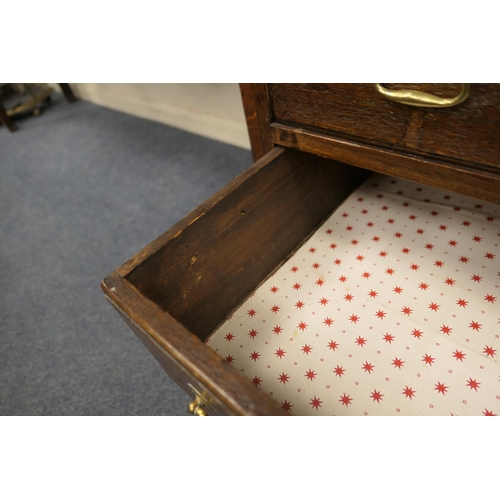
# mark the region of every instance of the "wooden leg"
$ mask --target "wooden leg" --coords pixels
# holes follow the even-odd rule
[[[68,83],[59,83],[59,85],[66,99],[69,103],[73,103],[77,100],[73,92]]]
[[[17,126],[15,125],[11,119],[7,115],[5,110],[1,104],[0,105],[0,123],[1,123],[7,127],[11,132],[18,130]]]

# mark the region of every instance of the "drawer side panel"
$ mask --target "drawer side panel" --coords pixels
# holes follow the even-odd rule
[[[287,258],[304,239],[367,177],[367,171],[292,150],[285,151],[221,199],[205,213],[184,227],[158,251],[134,269],[126,278],[144,295],[157,304],[203,340],[277,267]]]

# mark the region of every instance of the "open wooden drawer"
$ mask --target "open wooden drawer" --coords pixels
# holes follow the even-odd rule
[[[197,411],[203,414],[272,415],[284,414],[289,402],[281,405],[255,384],[257,377],[227,362],[232,356],[219,356],[205,342],[269,276],[276,272],[341,203],[369,177],[372,172],[293,150],[276,148],[105,279],[102,285],[107,297],[172,378],[198,401]],[[350,326],[344,324],[348,316],[338,318],[336,299],[367,294],[354,284],[346,296],[332,294],[331,287],[323,295],[333,300],[326,315],[337,334],[330,345],[335,347]],[[415,289],[425,281],[432,286],[443,287],[439,273],[415,273],[415,283],[402,281],[406,290]],[[386,273],[402,270],[398,252],[392,250]],[[379,304],[375,316],[384,321],[391,300],[386,296]],[[367,278],[374,270],[372,261],[361,264],[362,254],[357,257],[360,277],[364,270]],[[315,331],[301,337],[304,353],[313,345]],[[408,339],[419,342],[423,331],[416,327],[407,332]],[[479,318],[464,315],[464,320],[482,325],[491,323],[484,315]],[[402,316],[414,310],[416,297],[407,297]],[[430,246],[447,244],[447,240],[429,236]],[[460,316],[446,326],[448,333],[462,320]],[[333,281],[341,279],[342,270],[335,275],[335,262],[332,256]],[[488,341],[492,359],[496,354],[496,341]],[[321,367],[312,365],[308,372],[312,380]],[[297,335],[300,323],[288,331],[283,336]],[[394,331],[388,325],[385,332],[387,339],[392,340]],[[395,369],[402,359],[400,354],[391,358]],[[419,211],[420,222],[421,233],[428,229]],[[270,323],[265,329],[264,335],[275,336]],[[372,324],[378,320],[372,318],[366,334],[374,335]],[[498,292],[492,287],[490,298],[495,303]],[[341,369],[338,363],[327,368],[332,372]],[[373,366],[370,359],[365,365],[369,375]],[[425,351],[431,367],[435,357]],[[353,396],[344,392],[348,405]],[[450,386],[437,380],[445,391]],[[387,392],[390,383],[384,385],[383,397]],[[378,290],[384,289],[378,283],[372,285]],[[383,393],[374,387],[375,397]],[[353,229],[346,220],[348,232]],[[384,206],[378,211],[385,216]],[[446,265],[459,265],[447,260]],[[393,225],[379,231],[392,230]],[[471,381],[480,381],[475,374]],[[319,397],[310,401],[322,402]],[[454,207],[458,211],[468,207]],[[412,270],[407,273],[413,280]],[[451,269],[450,276],[457,277]]]
[[[277,147],[105,279],[102,286],[107,297],[172,378],[189,393],[204,399],[206,413],[249,415],[285,414],[283,410],[239,372],[225,362],[203,342],[263,280],[285,261],[304,240],[369,174],[365,170],[295,151]]]

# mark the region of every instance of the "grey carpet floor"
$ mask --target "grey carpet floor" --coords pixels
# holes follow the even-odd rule
[[[101,279],[124,262],[251,164],[251,152],[81,101],[71,105],[56,95],[40,117],[28,116],[17,121],[19,131],[12,134],[0,126],[0,415],[188,415],[187,404],[190,398],[175,385],[107,302],[100,288]]]

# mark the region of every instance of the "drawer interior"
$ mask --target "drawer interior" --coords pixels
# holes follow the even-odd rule
[[[353,193],[279,270],[272,274],[230,318],[208,340],[208,345],[292,415],[478,415],[500,414],[499,368],[496,357],[500,350],[498,305],[500,277],[497,261],[500,239],[499,206],[376,173]]]

